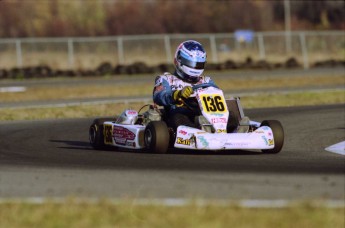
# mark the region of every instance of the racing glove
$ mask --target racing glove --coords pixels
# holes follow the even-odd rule
[[[185,99],[189,97],[190,97],[190,96],[193,92],[193,90],[191,86],[186,86],[181,90],[176,90],[174,91],[172,96],[174,101],[177,102],[178,102],[180,98],[185,98]]]

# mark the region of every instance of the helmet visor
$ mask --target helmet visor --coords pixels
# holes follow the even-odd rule
[[[204,69],[205,65],[205,62],[200,62],[192,61],[187,59],[182,56],[180,56],[180,61],[181,65],[184,65],[194,69]]]

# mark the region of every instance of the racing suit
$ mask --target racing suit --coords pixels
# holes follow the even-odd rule
[[[194,117],[198,114],[182,105],[178,105],[174,100],[172,95],[175,90],[182,90],[186,86],[191,86],[199,84],[208,83],[217,87],[211,78],[207,76],[200,76],[200,80],[195,83],[191,83],[184,81],[177,76],[173,74],[167,72],[162,75],[158,76],[155,80],[155,84],[153,92],[153,100],[157,105],[163,106],[167,114],[167,124],[171,127],[176,130],[179,125],[184,125],[192,127],[199,127],[195,125]],[[189,98],[196,100],[194,93]]]

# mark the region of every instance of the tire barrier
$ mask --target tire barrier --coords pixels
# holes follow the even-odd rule
[[[114,66],[109,62],[104,62],[95,69],[83,69],[73,70],[53,69],[46,65],[17,68],[17,67],[10,69],[0,69],[0,79],[19,79],[40,78],[63,77],[77,77],[100,76],[126,75],[141,74],[158,74],[164,72],[173,72],[174,68],[173,64],[161,64],[154,66],[149,66],[142,62],[138,62],[128,65],[118,65]],[[240,69],[261,69],[268,70],[282,68],[289,69],[302,68],[302,65],[294,58],[290,58],[282,63],[271,63],[264,60],[255,61],[249,57],[243,62],[236,62],[232,60],[228,60],[222,63],[208,63],[205,68],[209,71],[235,70]],[[335,60],[331,59],[328,60],[316,62],[310,67],[335,67],[340,66],[345,67],[345,60]]]

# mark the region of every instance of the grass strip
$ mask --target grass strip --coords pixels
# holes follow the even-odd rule
[[[0,204],[0,227],[15,227],[19,228],[23,227],[27,228],[34,227],[85,227],[148,227],[152,228],[157,227],[198,227],[202,228],[211,227],[215,228],[220,227],[255,227],[259,228],[274,227],[286,228],[295,227],[306,227],[321,228],[325,227],[340,228],[344,228],[344,208],[313,207],[309,204],[305,204],[290,206],[282,208],[245,208],[234,205],[220,205],[209,204],[200,206],[194,203],[181,206],[168,206],[151,204],[147,205],[139,205],[132,202],[125,202],[117,204],[113,204],[105,200],[94,203],[80,202],[76,203],[71,200],[62,203],[46,202],[42,204],[22,203],[4,203]]]
[[[64,107],[48,108],[27,108],[11,110],[13,109],[0,109],[0,121],[25,120],[50,119],[73,118],[78,118],[102,116],[112,116],[119,115],[124,110],[128,108],[138,110],[145,104],[141,103],[131,103],[130,105],[120,104],[85,105]],[[327,92],[303,92],[283,94],[260,94],[256,96],[247,96],[241,97],[242,106],[246,109],[252,108],[275,107],[308,106],[306,105],[340,104],[345,104],[345,91],[329,91]]]
[[[48,101],[51,100],[68,99],[91,98],[109,97],[128,96],[134,96],[151,95],[154,82],[154,78],[151,82],[146,82],[139,85],[133,83],[121,84],[111,83],[104,85],[85,85],[65,86],[43,87],[28,87],[25,92],[17,93],[5,93],[1,94],[1,102],[35,101],[42,100]],[[245,78],[219,79],[214,82],[221,87],[223,91],[227,91],[249,89],[269,89],[273,88],[277,89],[302,88],[309,86],[323,87],[336,85],[336,86],[345,84],[345,77],[341,75],[337,76],[331,76],[324,75],[320,76],[305,76],[290,78],[292,77],[254,77],[249,80]]]

